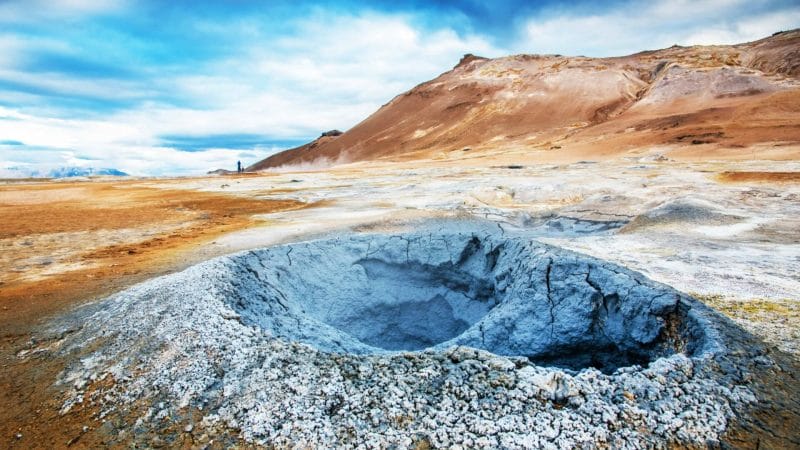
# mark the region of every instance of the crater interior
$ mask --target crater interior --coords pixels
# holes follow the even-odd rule
[[[615,265],[525,239],[471,234],[455,234],[435,236],[362,236],[300,243],[243,253],[229,259],[229,273],[216,285],[243,321],[286,339],[306,343],[326,352],[364,354],[444,348],[456,345],[468,346],[507,356],[523,356],[539,364],[575,369],[594,367],[605,372],[636,364],[645,365],[653,359],[678,352],[694,353],[702,342],[702,332],[682,310],[680,293]]]

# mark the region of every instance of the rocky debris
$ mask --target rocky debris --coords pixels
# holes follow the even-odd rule
[[[56,324],[54,331],[70,328],[59,351],[84,354],[64,372],[59,382],[74,390],[63,411],[82,400],[94,380],[112,377],[117,383],[88,400],[101,406],[102,416],[117,415],[133,423],[141,433],[165,428],[188,408],[202,411],[203,419],[193,426],[194,433],[221,428],[239,431],[239,439],[263,445],[302,447],[453,447],[529,448],[717,446],[732,424],[750,423],[759,387],[771,381],[755,378],[759,367],[781,372],[760,343],[696,300],[613,264],[521,238],[454,230],[393,235],[359,235],[273,247],[219,258],[129,289]]]
[[[333,130],[328,131],[321,133],[321,137],[334,137],[339,136],[343,134],[344,133],[340,131],[335,129]]]
[[[467,53],[460,59],[458,63],[454,68],[455,69],[466,66],[472,62],[477,61],[487,60],[488,58],[483,57],[479,56],[469,53]]]

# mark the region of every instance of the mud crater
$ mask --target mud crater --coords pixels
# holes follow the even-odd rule
[[[795,369],[777,367],[773,352],[698,301],[616,265],[486,227],[432,221],[424,231],[399,235],[357,234],[245,252],[217,258],[131,288],[57,321],[42,343],[71,361],[57,383],[70,388],[62,412],[85,402],[87,386],[112,374],[114,387],[93,400],[162,437],[165,417],[176,417],[195,407],[257,445],[354,447],[375,437],[380,444],[403,446],[420,433],[443,437],[432,446],[445,448],[464,435],[473,441],[498,437],[489,447],[591,447],[648,448],[671,442],[691,448],[713,446],[732,423],[764,428],[763,416],[754,414],[753,404],[776,411],[794,411]],[[162,412],[140,422],[140,404]],[[474,425],[465,427],[449,422],[454,417]],[[411,426],[397,417],[419,418]],[[361,427],[359,435],[352,435],[354,422]]]
[[[326,352],[368,354],[402,351],[438,350],[458,345],[483,349],[499,355],[525,357],[538,364],[578,370],[591,366],[608,373],[624,366],[644,365],[657,358],[680,352],[691,355],[703,348],[703,330],[687,315],[688,307],[678,292],[610,263],[524,239],[463,234],[439,236],[369,236],[308,242],[244,253],[229,259],[230,276],[222,278],[225,299],[242,321],[281,338],[306,343]]]

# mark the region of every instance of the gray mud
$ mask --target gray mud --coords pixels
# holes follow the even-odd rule
[[[675,290],[613,264],[527,239],[490,231],[465,232],[455,228],[395,235],[361,234],[279,246],[222,257],[140,285],[78,312],[55,328],[63,335],[61,353],[82,353],[84,357],[65,372],[60,382],[72,386],[74,396],[64,404],[65,411],[85,395],[86,387],[96,380],[113,379],[113,386],[89,398],[107,415],[135,420],[134,435],[147,436],[164,428],[164,419],[187,420],[187,408],[203,412],[191,430],[235,430],[234,438],[265,445],[326,447],[449,446],[523,448],[722,446],[732,431],[766,426],[750,414],[764,408],[762,376],[784,372],[782,360],[771,357],[762,344],[705,305]]]
[[[577,370],[591,366],[609,373],[621,366],[645,363],[684,350],[690,355],[706,350],[705,317],[696,317],[679,293],[626,270],[532,241],[488,235],[457,234],[436,236],[418,235],[350,238],[318,241],[248,252],[230,258],[226,278],[215,285],[226,290],[225,302],[240,315],[243,322],[290,341],[303,342],[325,352],[364,354],[398,350],[444,349],[460,345]]]

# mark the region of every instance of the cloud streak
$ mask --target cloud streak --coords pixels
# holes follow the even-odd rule
[[[644,50],[664,48],[675,44],[687,46],[695,45],[730,44],[746,42],[766,37],[775,32],[800,27],[800,7],[789,2],[730,0],[693,1],[689,0],[659,0],[647,3],[627,1],[601,12],[583,14],[579,11],[554,10],[529,19],[525,25],[525,34],[516,45],[516,49],[522,52],[593,56],[621,56]]]

